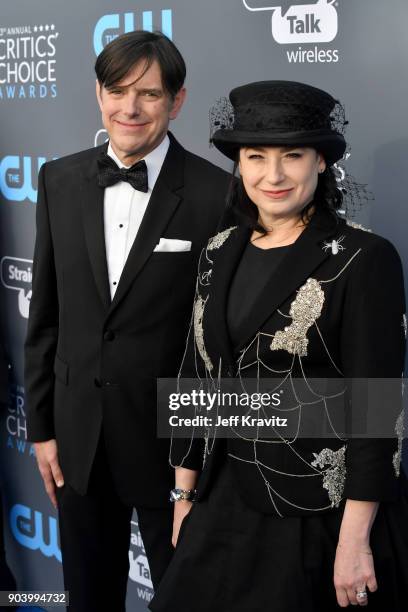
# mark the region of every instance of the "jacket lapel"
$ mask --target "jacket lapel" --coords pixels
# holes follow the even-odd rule
[[[103,304],[107,311],[111,301],[106,256],[104,232],[104,190],[97,185],[97,159],[101,152],[106,150],[107,145],[103,145],[95,149],[95,155],[90,163],[84,170],[81,185],[81,198],[82,212],[85,236],[90,262],[97,288]]]
[[[332,216],[328,213],[319,211],[314,214],[308,226],[292,246],[273,275],[268,281],[256,302],[253,309],[244,326],[244,331],[241,344],[237,349],[239,350],[246,346],[249,340],[251,340],[269,318],[289,296],[299,289],[321,264],[332,255],[330,249],[323,250],[323,243],[329,240],[336,232],[338,226]]]
[[[206,327],[209,331],[206,341],[208,341],[208,347],[210,355],[214,349],[215,354],[221,354],[224,362],[228,364],[234,363],[233,350],[227,324],[227,310],[229,290],[236,270],[243,252],[249,240],[252,231],[242,226],[234,230],[228,239],[220,249],[214,256],[214,265],[212,275],[211,287],[206,316]]]
[[[184,150],[170,133],[170,146],[165,159],[138,232],[126,262],[113,300],[110,306],[110,313],[114,310],[126,295],[135,279],[146,263],[163,234],[170,220],[178,206],[182,198],[181,190],[184,183],[184,163],[185,157]]]
[[[212,275],[211,292],[206,315],[206,327],[208,331],[206,338],[210,354],[215,350],[215,354],[219,353],[228,365],[236,362],[234,355],[252,339],[266,321],[287,298],[296,291],[331,254],[330,250],[323,251],[323,243],[336,233],[338,226],[330,214],[323,212],[316,212],[308,226],[288,252],[276,271],[266,284],[255,304],[252,312],[245,325],[240,347],[232,347],[227,324],[227,310],[229,290],[236,270],[243,252],[250,238],[251,231],[241,225],[217,252]]]

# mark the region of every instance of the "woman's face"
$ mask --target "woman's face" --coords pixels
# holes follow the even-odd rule
[[[324,170],[326,166],[324,159],[315,149],[308,147],[291,148],[287,147],[269,146],[265,147],[244,147],[240,148],[239,168],[243,183],[248,196],[257,207],[261,218],[280,218],[297,216],[312,199],[317,186],[318,174]]]

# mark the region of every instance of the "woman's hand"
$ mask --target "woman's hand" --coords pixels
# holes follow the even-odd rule
[[[334,569],[334,583],[336,591],[337,601],[340,607],[347,607],[349,604],[354,605],[366,606],[368,602],[367,597],[357,598],[357,593],[369,591],[373,592],[377,590],[377,584],[376,580],[372,553],[368,542],[349,541],[351,542],[339,542],[337,548]]]
[[[346,607],[350,604],[355,605],[366,606],[368,602],[367,596],[357,597],[358,593],[365,594],[369,589],[372,593],[377,589],[377,585],[374,568],[373,558],[369,542],[371,529],[379,506],[378,502],[347,499],[341,524],[334,568],[334,583],[338,604],[342,607]]]
[[[174,502],[174,515],[173,526],[172,543],[173,547],[176,547],[179,535],[181,524],[183,520],[187,515],[190,511],[193,505],[191,501],[183,500],[178,501]]]

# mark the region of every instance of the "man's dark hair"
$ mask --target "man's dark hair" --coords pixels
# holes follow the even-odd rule
[[[186,75],[186,66],[182,56],[172,41],[160,32],[149,32],[138,30],[120,36],[106,46],[97,58],[95,65],[96,76],[100,84],[109,89],[119,82],[140,62],[145,62],[144,72],[148,70],[154,61],[158,61],[161,71],[163,86],[169,95],[173,98],[183,86]]]

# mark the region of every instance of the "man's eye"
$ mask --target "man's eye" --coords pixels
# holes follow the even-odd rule
[[[159,96],[157,92],[145,92],[145,96],[148,97],[157,98]]]
[[[257,160],[263,159],[262,155],[258,154],[251,154],[247,157],[250,159]]]
[[[109,93],[113,95],[120,95],[122,92],[122,90],[112,89],[114,90],[109,90]]]
[[[293,159],[297,159],[302,157],[302,154],[299,152],[290,152],[285,156]]]

